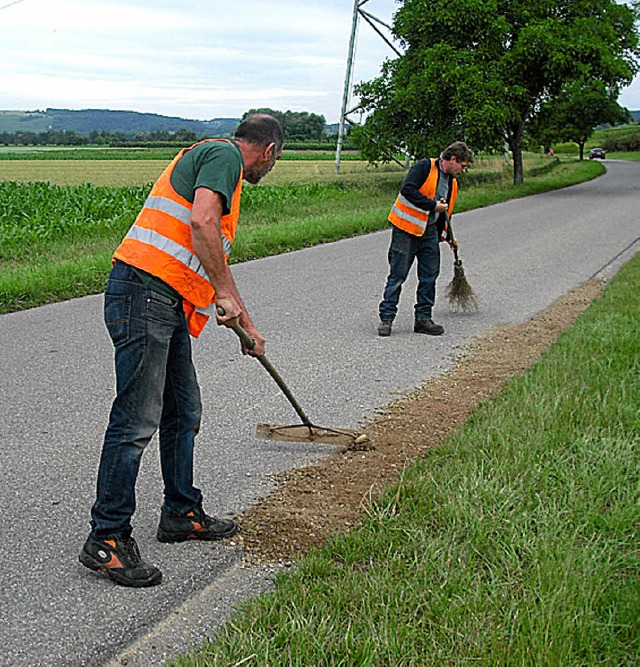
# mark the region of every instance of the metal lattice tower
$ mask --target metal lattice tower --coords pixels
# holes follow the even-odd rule
[[[353,113],[359,110],[360,104],[352,109],[348,109],[351,92],[354,59],[355,55],[357,31],[360,17],[364,19],[398,56],[403,55],[378,27],[382,26],[391,32],[392,28],[380,19],[365,11],[361,8],[370,0],[354,0],[353,18],[347,60],[347,66],[344,86],[342,106],[340,117],[335,166],[335,174],[339,173],[342,148],[344,140],[345,128],[345,123],[356,124],[348,117]]]

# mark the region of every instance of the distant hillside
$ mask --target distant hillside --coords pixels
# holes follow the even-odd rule
[[[64,131],[72,131],[81,136],[89,136],[93,131],[114,133],[121,132],[131,138],[137,134],[158,131],[176,132],[183,129],[194,132],[198,138],[230,135],[240,122],[241,118],[218,118],[210,120],[194,120],[149,113],[96,109],[76,110],[47,108],[46,110],[26,111],[0,110],[0,132],[14,133],[23,132],[43,133],[49,130]],[[338,123],[325,125],[325,131],[330,134],[338,134]],[[634,122],[640,122],[640,110],[629,110]]]
[[[220,118],[202,121],[130,111],[118,111],[95,109],[79,110],[57,109],[48,108],[43,111],[0,111],[0,132],[30,132],[41,133],[49,130],[72,131],[81,136],[89,135],[92,131],[113,133],[121,132],[131,136],[136,134],[163,130],[173,132],[183,129],[195,132],[197,136],[220,136],[231,133],[239,123],[241,119],[231,118]]]

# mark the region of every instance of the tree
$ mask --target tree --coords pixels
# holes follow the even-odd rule
[[[197,137],[196,133],[191,130],[185,128],[181,128],[176,131],[173,137],[173,142],[178,142],[185,145],[193,144],[197,141]]]
[[[268,108],[262,108],[258,109],[252,109],[248,111],[243,115],[243,119],[256,113],[264,113],[272,115],[279,121],[283,128],[284,135],[287,140],[316,141],[321,141],[323,137],[326,121],[324,116],[306,112],[278,111]]]
[[[405,49],[404,55],[384,63],[381,76],[356,88],[364,111],[369,113],[363,129],[375,137],[378,146],[366,149],[366,156],[380,158],[389,147],[403,145],[414,155],[434,154],[456,139],[463,139],[477,150],[501,150],[505,141],[512,153],[515,185],[523,182],[522,148],[527,127],[546,105],[555,101],[569,82],[577,80],[600,80],[613,92],[630,83],[639,67],[637,20],[640,14],[638,0],[630,6],[617,4],[614,0],[462,0],[452,3],[447,0],[405,0],[394,19],[394,32]]]
[[[617,103],[618,89],[608,90],[601,80],[578,80],[566,84],[557,98],[544,104],[529,126],[528,135],[547,147],[556,141],[572,141],[578,144],[580,160],[584,159],[584,148],[587,140],[597,126],[601,124],[616,124],[630,121],[630,113]]]

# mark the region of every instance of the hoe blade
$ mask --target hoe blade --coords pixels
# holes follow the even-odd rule
[[[326,428],[314,426],[308,426],[304,424],[286,425],[258,424],[256,430],[257,439],[296,442],[315,442],[332,444],[347,447],[352,447],[364,440],[366,436],[350,429],[344,429]]]

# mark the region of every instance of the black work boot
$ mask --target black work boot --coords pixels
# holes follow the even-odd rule
[[[390,336],[393,322],[394,321],[389,319],[385,319],[380,321],[378,328],[378,336],[385,337]]]
[[[157,539],[161,542],[181,542],[191,539],[214,541],[231,537],[237,533],[239,528],[236,522],[230,519],[221,519],[209,517],[200,506],[183,515],[176,515],[169,512],[163,507],[161,513],[160,523],[157,532]]]
[[[117,584],[130,587],[148,587],[161,583],[162,573],[158,568],[143,561],[134,538],[129,535],[101,540],[90,535],[86,541],[79,555],[79,561],[90,570],[103,572]]]
[[[435,323],[430,319],[426,320],[415,320],[414,327],[414,332],[419,333],[431,335],[440,335],[444,333],[444,328],[440,325]]]

